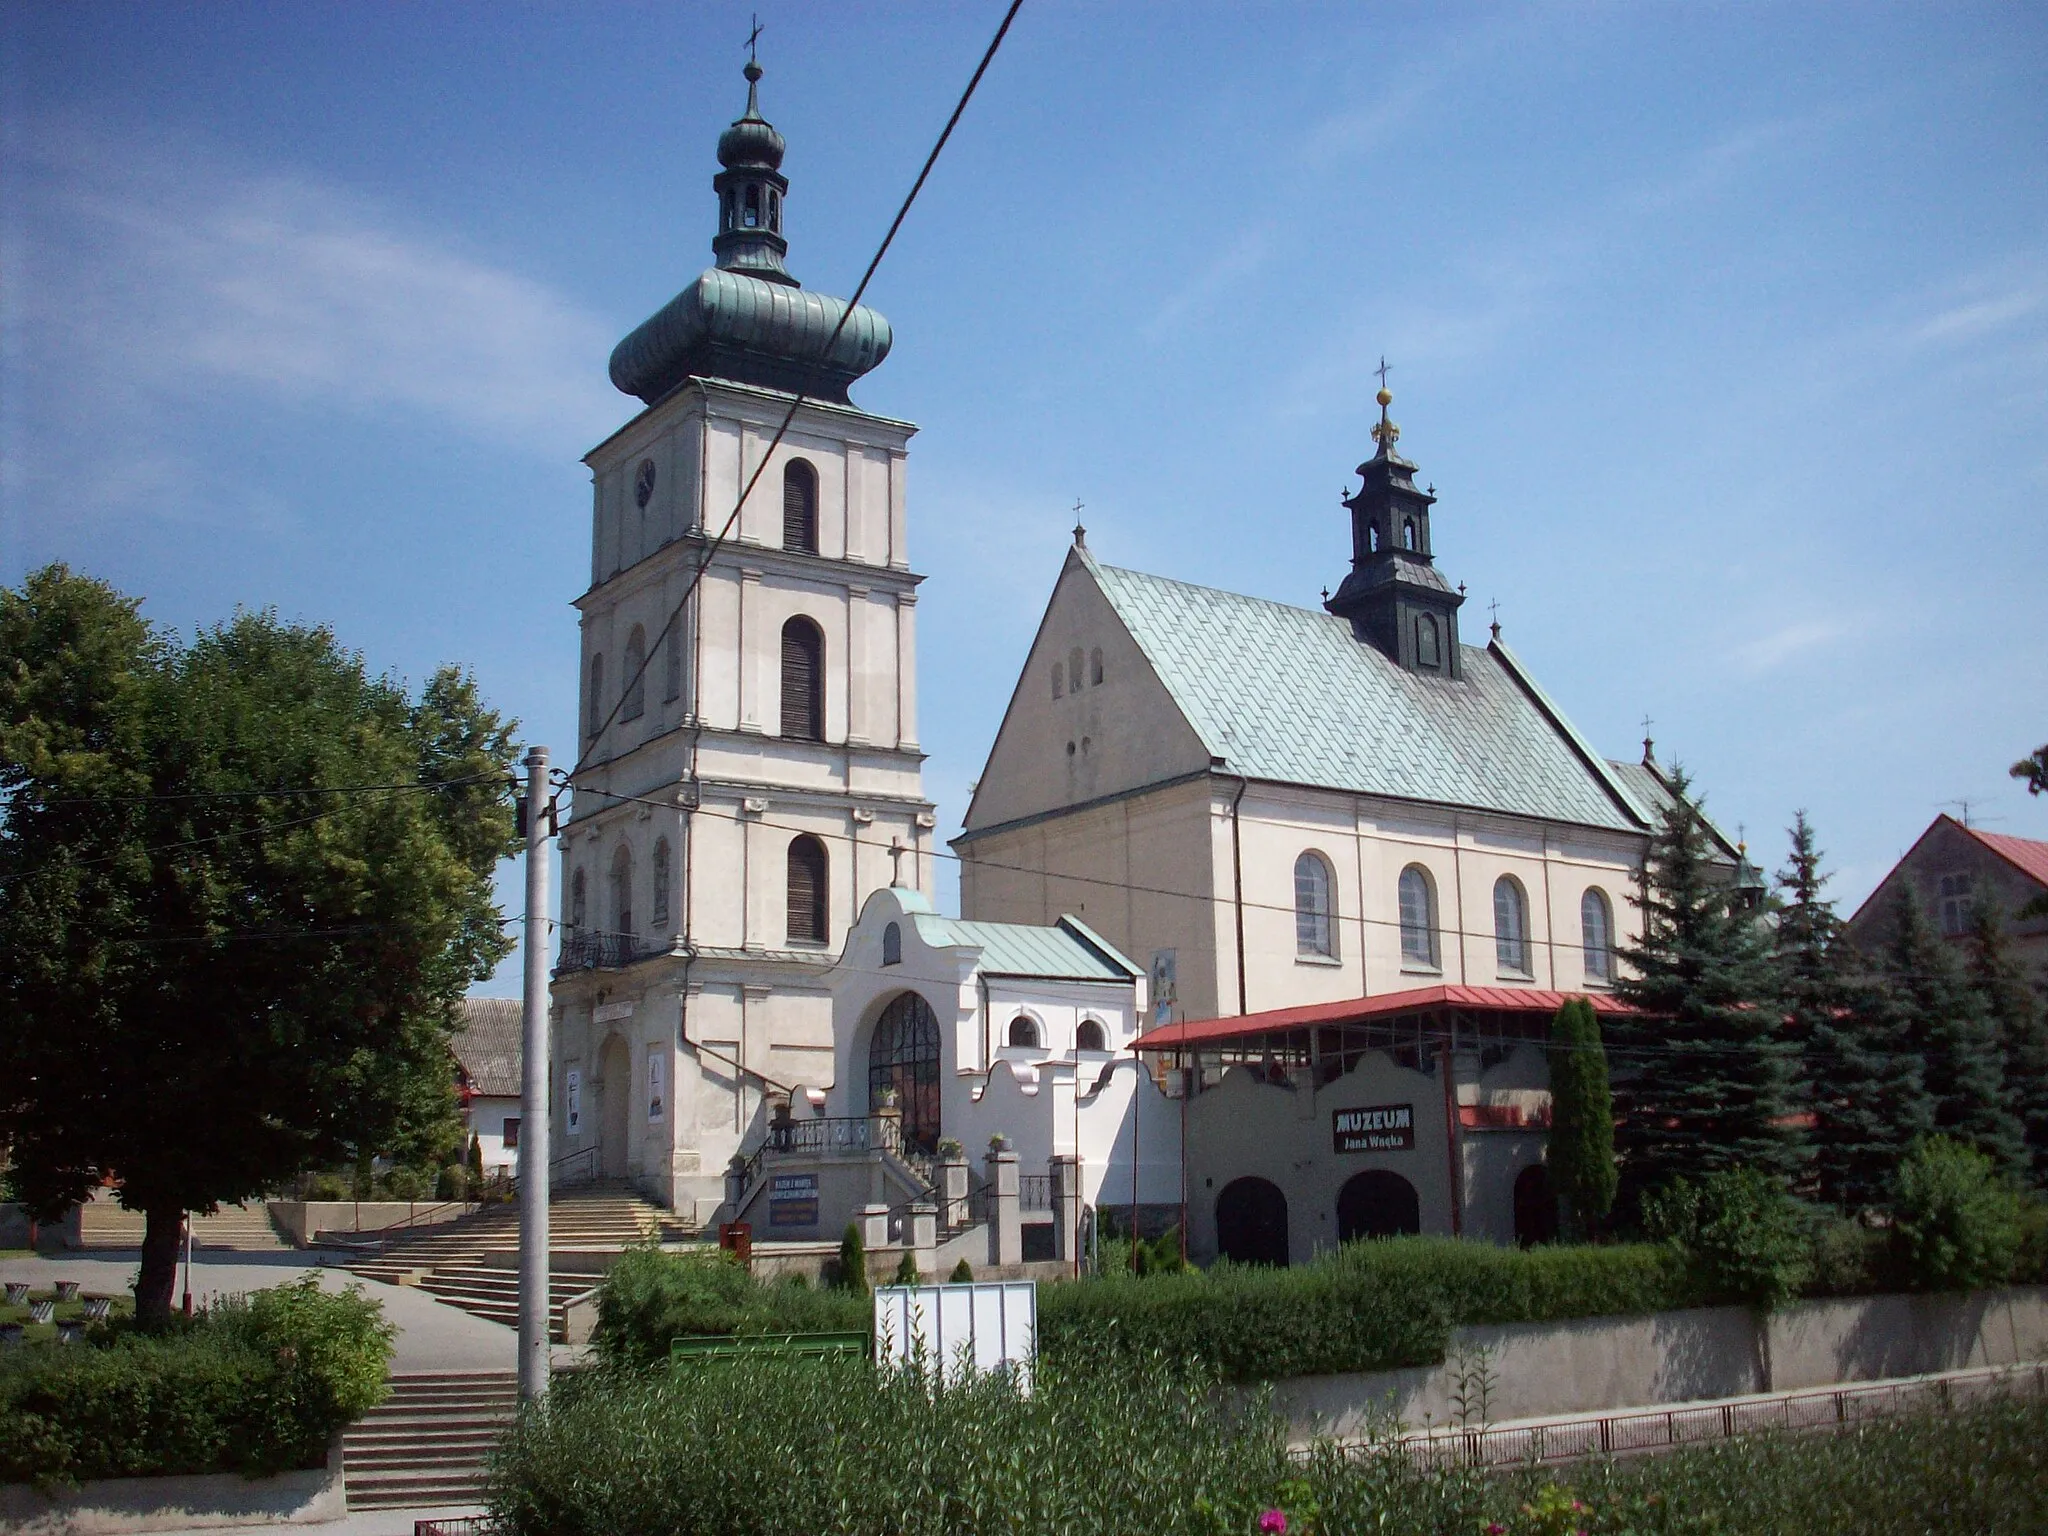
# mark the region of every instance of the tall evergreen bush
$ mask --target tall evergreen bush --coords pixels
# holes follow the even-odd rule
[[[1992,1021],[2004,1070],[2008,1106],[2020,1124],[2027,1151],[2028,1170],[2035,1185],[2048,1189],[2048,1014],[2008,941],[2005,922],[1989,903],[1980,901],[1973,910],[1968,963],[1969,980]]]
[[[1780,1007],[1801,1058],[1803,1089],[1799,1099],[1814,1118],[1812,1184],[1821,1199],[1857,1215],[1885,1203],[1898,1162],[1909,1145],[1932,1128],[1932,1108],[1924,1089],[1921,1063],[1905,1036],[1900,1018],[1880,983],[1866,975],[1861,957],[1843,939],[1841,922],[1822,893],[1828,879],[1812,828],[1803,810],[1795,817],[1787,866],[1776,876],[1781,895],[1777,934]]]
[[[1911,890],[1902,887],[1894,901],[1892,930],[1882,967],[1908,1043],[1922,1062],[1936,1130],[1985,1152],[2004,1171],[2016,1173],[2025,1167],[2025,1147],[2020,1125],[2008,1106],[1997,1032],[1980,994],[1970,986],[1952,949],[1931,927]]]
[[[1682,767],[1668,775],[1674,798],[1652,839],[1636,904],[1642,912],[1642,940],[1621,952],[1629,967],[1617,989],[1643,1016],[1618,1022],[1610,1037],[1615,1096],[1624,1118],[1618,1137],[1622,1178],[1632,1198],[1678,1177],[1745,1167],[1783,1177],[1796,1176],[1803,1160],[1802,1137],[1791,1120],[1796,1054],[1776,1007],[1778,984],[1770,942],[1754,914],[1744,909],[1712,867],[1710,834]]]
[[[1561,1202],[1570,1232],[1583,1240],[1597,1232],[1612,1207],[1617,1184],[1614,1150],[1613,1110],[1606,1059],[1599,1023],[1590,1001],[1574,997],[1561,1006],[1553,1021],[1549,1057],[1552,1115],[1548,1144],[1548,1168],[1552,1187]]]

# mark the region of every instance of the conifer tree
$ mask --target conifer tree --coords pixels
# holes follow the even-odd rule
[[[1932,1108],[1923,1086],[1921,1064],[1903,1036],[1899,1014],[1879,985],[1860,972],[1859,958],[1842,937],[1842,924],[1822,892],[1828,879],[1811,825],[1802,810],[1794,820],[1788,864],[1775,878],[1782,894],[1777,929],[1781,1003],[1788,1035],[1799,1045],[1803,1084],[1799,1099],[1813,1114],[1813,1184],[1820,1198],[1855,1214],[1884,1202],[1897,1164],[1912,1142],[1932,1129]]]
[[[2019,1173],[2025,1166],[2025,1147],[2020,1125],[2009,1109],[1996,1029],[1978,992],[1969,983],[1953,950],[1931,927],[1911,890],[1902,885],[1894,904],[1892,936],[1884,954],[1883,970],[1891,997],[1901,1013],[1905,1040],[1921,1060],[1936,1130],[1985,1152],[2006,1172]]]
[[[2008,1107],[2019,1121],[2027,1148],[2033,1182],[2048,1188],[2048,1021],[2043,1005],[2008,943],[2005,924],[1991,904],[1979,901],[1973,909],[1968,962],[1969,981],[1993,1023],[2004,1068]]]
[[[1610,1047],[1622,1124],[1618,1138],[1622,1180],[1632,1198],[1677,1178],[1743,1167],[1789,1179],[1803,1162],[1803,1138],[1791,1120],[1796,1049],[1784,1030],[1775,999],[1779,990],[1769,938],[1711,867],[1709,832],[1683,769],[1674,767],[1668,779],[1674,798],[1653,835],[1635,903],[1642,913],[1642,941],[1621,951],[1630,968],[1616,990],[1645,1016],[1616,1022]]]
[[[1583,1241],[1594,1235],[1613,1205],[1617,1182],[1614,1154],[1613,1111],[1606,1057],[1597,1017],[1589,1000],[1574,997],[1563,1004],[1553,1020],[1549,1061],[1552,1113],[1548,1144],[1548,1177],[1564,1209],[1571,1235]]]

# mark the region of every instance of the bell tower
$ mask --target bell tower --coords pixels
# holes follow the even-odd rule
[[[1351,515],[1354,548],[1351,568],[1336,594],[1325,601],[1326,610],[1349,620],[1357,639],[1372,644],[1408,671],[1454,679],[1462,675],[1457,614],[1464,598],[1433,565],[1430,519],[1436,496],[1414,485],[1415,465],[1394,451],[1401,431],[1387,415],[1394,396],[1385,384],[1386,364],[1382,361],[1377,399],[1382,416],[1371,432],[1378,448],[1375,456],[1356,470],[1364,485],[1342,502]]]

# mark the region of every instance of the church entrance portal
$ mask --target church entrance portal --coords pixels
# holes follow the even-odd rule
[[[628,1108],[632,1078],[630,1050],[615,1034],[606,1041],[600,1057],[600,1138],[602,1171],[605,1178],[625,1178],[628,1172]]]
[[[1218,1249],[1222,1256],[1235,1262],[1284,1266],[1288,1264],[1288,1218],[1286,1198],[1277,1186],[1261,1178],[1245,1177],[1229,1182],[1216,1199],[1216,1224]]]
[[[1420,1230],[1419,1200],[1414,1186],[1402,1176],[1382,1168],[1360,1172],[1347,1181],[1339,1193],[1337,1209],[1339,1243],[1357,1239],[1417,1234]]]
[[[1518,1175],[1513,1188],[1513,1211],[1516,1242],[1523,1247],[1553,1242],[1557,1239],[1559,1221],[1558,1204],[1543,1164],[1531,1164]]]
[[[935,1152],[940,1132],[940,1039],[937,1021],[926,1001],[916,992],[904,992],[890,1002],[875,1025],[868,1050],[868,1098],[870,1110],[878,1106],[885,1091],[894,1089],[902,1115],[901,1128],[905,1141],[929,1155]]]

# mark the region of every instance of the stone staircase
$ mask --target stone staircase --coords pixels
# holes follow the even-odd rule
[[[266,1204],[260,1200],[241,1205],[223,1206],[214,1215],[192,1217],[193,1241],[197,1249],[222,1249],[238,1251],[275,1251],[291,1247],[272,1226]],[[83,1248],[140,1248],[144,1237],[145,1214],[120,1208],[111,1192],[103,1192],[79,1210],[79,1243]]]
[[[488,1320],[516,1327],[519,1215],[515,1206],[494,1206],[450,1222],[406,1230],[356,1245],[359,1255],[344,1265],[353,1274],[390,1284],[415,1285],[442,1300]],[[554,1253],[615,1253],[647,1241],[678,1240],[696,1235],[661,1208],[623,1186],[594,1186],[558,1195],[549,1205],[550,1247]],[[587,1271],[550,1276],[551,1334],[557,1342],[565,1341],[564,1307],[568,1301],[598,1285],[602,1274]]]
[[[517,1414],[517,1378],[512,1372],[432,1372],[391,1377],[391,1395],[345,1431],[343,1447],[346,1498],[350,1510],[473,1504],[479,1502],[489,1454]]]

